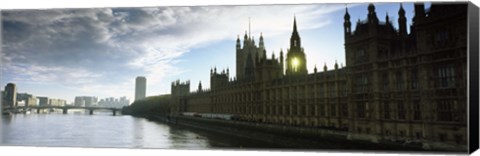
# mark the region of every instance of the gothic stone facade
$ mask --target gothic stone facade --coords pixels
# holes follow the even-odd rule
[[[357,22],[354,32],[351,28],[350,16],[347,9],[344,18],[344,26],[346,66],[341,68],[336,63],[333,70],[327,70],[326,64],[322,72],[317,71],[316,66],[313,73],[307,73],[305,56],[295,20],[285,65],[282,50],[278,59],[274,55],[267,59],[262,36],[258,48],[250,36],[245,34],[243,48],[237,38],[237,77],[230,80],[228,69],[218,73],[216,68],[211,70],[210,90],[202,89],[201,83],[197,92],[189,92],[190,83],[173,82],[172,87],[172,101],[170,105],[173,114],[187,112],[233,114],[239,116],[241,120],[277,124],[335,129],[349,132],[349,138],[375,141],[387,140],[400,141],[415,141],[463,146],[467,145],[466,102],[467,68],[466,63],[467,41],[467,4],[432,4],[429,10],[424,10],[424,5],[419,3],[414,5],[415,15],[408,34],[405,13],[401,4],[398,13],[398,29],[394,28],[387,14],[384,23],[378,19],[373,3],[368,6],[368,16],[366,20]]]

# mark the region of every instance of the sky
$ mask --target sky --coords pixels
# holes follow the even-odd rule
[[[8,83],[16,83],[18,93],[29,93],[34,95],[65,99],[70,103],[77,96],[96,96],[100,98],[126,96],[133,101],[136,76],[143,76],[147,77],[147,96],[169,94],[171,82],[178,79],[182,81],[190,80],[192,92],[196,89],[201,80],[203,88],[208,88],[210,69],[214,67],[220,70],[229,68],[231,77],[235,76],[235,42],[239,34],[241,38],[249,28],[249,17],[251,27],[250,32],[258,45],[258,37],[263,34],[268,58],[274,53],[278,57],[281,48],[286,52],[292,30],[294,16],[296,16],[298,29],[307,58],[307,69],[311,74],[315,65],[322,70],[325,63],[331,70],[335,62],[345,65],[345,56],[343,32],[343,19],[346,4],[312,4],[308,5],[268,5],[165,7],[66,9],[2,10],[1,73],[1,89]],[[383,22],[387,13],[396,28],[400,3],[375,3],[377,16]],[[358,19],[363,20],[367,18],[367,3],[349,3],[347,7],[351,17],[352,29],[354,29]],[[413,3],[403,3],[407,18],[407,25],[411,24],[413,14]]]

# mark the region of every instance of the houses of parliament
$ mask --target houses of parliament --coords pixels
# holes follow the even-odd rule
[[[237,37],[236,44],[236,77],[231,78],[229,70],[219,71],[213,68],[210,72],[210,89],[203,89],[200,82],[197,91],[190,92],[190,82],[172,81],[170,110],[173,115],[188,112],[231,114],[238,116],[241,120],[260,123],[331,129],[348,132],[348,139],[370,140],[376,142],[383,140],[399,141],[406,140],[464,146],[467,142],[467,5],[459,3],[455,4],[432,4],[428,10],[423,3],[416,3],[409,33],[407,31],[407,19],[402,4],[398,7],[398,19],[392,19],[387,15],[383,20],[377,17],[374,4],[369,4],[367,19],[352,24],[348,10],[345,10],[343,28],[344,32],[346,64],[342,67],[335,63],[333,70],[314,68],[314,72],[306,69],[308,49],[302,47],[301,37],[294,17],[289,47],[285,52],[281,51],[279,56],[267,56],[262,35],[258,41],[258,46],[248,33],[243,36],[243,42]],[[392,20],[398,20],[398,29],[392,25]]]

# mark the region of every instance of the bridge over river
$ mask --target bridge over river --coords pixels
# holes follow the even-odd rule
[[[92,115],[95,110],[107,110],[112,111],[112,115],[116,115],[116,113],[121,111],[121,108],[107,107],[90,107],[72,106],[18,106],[16,107],[4,108],[4,111],[13,111],[17,112],[20,110],[29,110],[27,109],[36,110],[39,114],[41,110],[48,109],[61,109],[63,113],[63,114],[67,114],[69,109],[81,109],[88,110],[90,115]]]

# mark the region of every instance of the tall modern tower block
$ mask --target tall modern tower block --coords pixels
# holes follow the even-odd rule
[[[146,78],[142,76],[140,76],[136,78],[135,89],[135,101],[143,99],[146,97]]]

